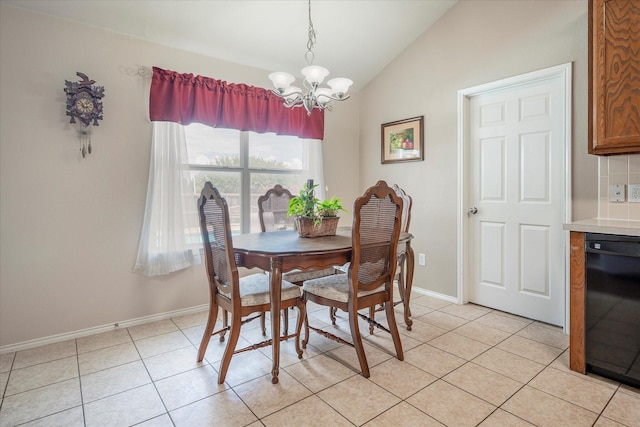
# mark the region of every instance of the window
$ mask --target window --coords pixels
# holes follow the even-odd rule
[[[301,140],[297,137],[272,134],[261,134],[230,129],[214,128],[200,124],[192,124],[184,127],[189,167],[194,193],[197,197],[206,181],[211,181],[228,203],[232,233],[235,234],[261,231],[258,216],[257,198],[278,183],[296,195],[308,178],[312,178],[322,189],[322,162],[320,140]],[[199,236],[193,236],[196,240],[191,242],[199,244]]]
[[[176,123],[153,121],[152,146],[145,212],[136,262],[133,271],[149,277],[166,274],[186,268],[198,261],[198,251],[193,250],[201,246],[200,231],[198,223],[197,199],[206,180],[211,181],[228,201],[233,234],[260,231],[257,215],[257,198],[278,182],[295,194],[307,179],[312,179],[319,184],[316,190],[317,197],[324,198],[321,141],[213,128],[195,123],[186,127]]]

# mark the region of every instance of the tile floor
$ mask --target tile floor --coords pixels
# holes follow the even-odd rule
[[[475,305],[454,305],[431,297],[415,295],[412,304],[414,323],[412,332],[405,329],[399,305],[397,318],[401,329],[405,358],[403,363],[392,357],[390,336],[380,330],[371,336],[362,328],[371,375],[367,380],[360,375],[355,350],[314,334],[302,360],[295,356],[293,339],[282,344],[280,384],[270,384],[270,347],[239,354],[233,357],[225,384],[217,386],[217,371],[224,344],[212,338],[203,363],[196,363],[196,354],[207,313],[198,313],[0,356],[0,387],[2,391],[0,426],[288,426],[531,426],[640,426],[640,391],[602,378],[577,374],[568,369],[568,338],[558,328]],[[241,342],[254,341],[260,338],[257,321],[244,326]],[[312,323],[328,322],[327,309],[308,305]],[[348,337],[345,313],[340,313],[340,321],[333,331]]]

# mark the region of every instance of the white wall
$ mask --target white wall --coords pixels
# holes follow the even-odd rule
[[[198,74],[233,82],[269,87],[268,71],[233,64],[145,42],[124,36],[0,5],[0,347],[196,306],[208,303],[208,291],[204,269],[201,265],[164,277],[149,279],[132,273],[143,215],[149,166],[151,126],[148,117],[148,97],[150,80],[131,76],[139,66],[155,66],[180,72]],[[357,153],[357,95],[327,114],[324,148],[325,168],[329,194],[341,197],[348,205],[359,193]],[[65,114],[64,80],[77,81],[76,71],[83,72],[105,88],[104,119],[92,134],[94,152],[83,160],[80,154],[78,139]],[[346,215],[342,225],[350,225],[350,218]]]
[[[362,187],[381,178],[397,183],[413,196],[411,231],[415,238],[412,244],[416,253],[426,253],[426,267],[416,266],[414,286],[450,296],[456,296],[457,144],[457,90],[573,61],[573,218],[580,219],[595,217],[597,213],[597,165],[595,156],[587,156],[587,2],[583,0],[571,1],[537,1],[460,1],[360,93],[360,166]],[[380,164],[380,124],[420,115],[425,116],[425,161],[384,165]]]
[[[150,123],[147,118],[149,81],[128,75],[139,66],[153,66],[269,88],[268,71],[220,61],[0,5],[0,347],[204,304],[208,301],[205,273],[202,265],[155,280],[132,274],[144,207],[150,148]],[[457,90],[573,60],[573,219],[591,218],[597,216],[598,178],[596,157],[587,155],[587,1],[461,1],[361,92],[326,114],[324,153],[328,195],[341,197],[347,206],[368,187],[380,179],[399,184],[414,197],[412,228],[415,251],[427,253],[427,267],[416,267],[414,286],[451,296],[456,294]],[[105,87],[105,118],[93,134],[94,153],[82,160],[77,139],[65,115],[64,80],[76,80],[75,71],[82,71]],[[425,115],[425,162],[380,165],[380,124],[419,115]],[[350,225],[351,217],[345,213],[341,225]]]

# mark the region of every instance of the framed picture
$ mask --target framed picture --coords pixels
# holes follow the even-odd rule
[[[387,123],[381,125],[381,158],[382,164],[411,161],[424,161],[424,116],[411,118]]]

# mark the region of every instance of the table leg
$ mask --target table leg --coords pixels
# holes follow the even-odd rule
[[[412,284],[414,272],[414,253],[409,241],[407,242],[406,249],[407,249],[406,258],[406,271],[405,286],[406,284],[404,299],[404,315],[405,323],[407,326],[407,330],[411,330],[413,322],[410,318],[411,317],[410,304],[410,300]]]
[[[282,263],[280,259],[272,259],[271,260],[270,285],[271,322],[272,344],[272,359],[273,363],[272,368],[272,384],[278,384],[279,366],[280,340],[280,323],[281,297]]]

